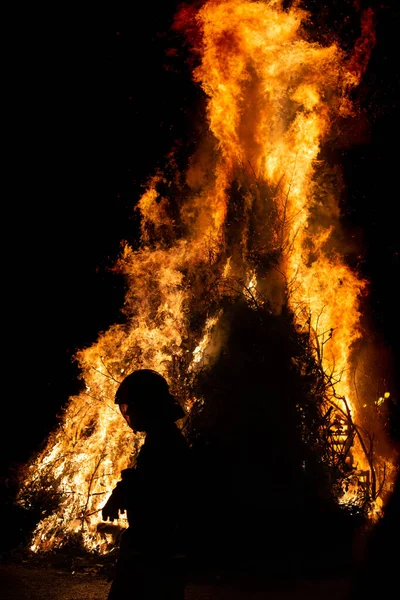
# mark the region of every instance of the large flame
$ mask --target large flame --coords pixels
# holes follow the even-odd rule
[[[351,439],[351,461],[359,480],[373,480],[375,508],[379,506],[384,490],[379,455],[368,447],[362,434],[365,417],[362,406],[374,404],[375,398],[357,398],[355,385],[354,350],[363,333],[360,327],[360,297],[367,292],[367,283],[345,264],[338,242],[339,212],[334,182],[328,180],[321,157],[321,147],[341,119],[350,118],[355,110],[348,94],[359,83],[373,40],[370,12],[364,15],[362,34],[350,57],[336,43],[326,46],[309,40],[303,26],[309,15],[296,5],[284,11],[280,1],[210,0],[198,10],[183,7],[176,18],[175,27],[188,30],[195,28],[199,61],[193,75],[207,97],[207,132],[203,148],[190,161],[178,216],[171,217],[170,200],[161,196],[158,190],[163,174],[154,175],[138,204],[142,219],[141,249],[135,251],[127,244],[117,266],[125,275],[128,286],[124,309],[125,323],[112,326],[90,347],[77,354],[86,390],[69,400],[59,427],[49,437],[46,448],[29,463],[21,492],[38,483],[49,492],[56,487],[60,507],[38,524],[32,544],[34,551],[62,546],[66,533],[80,532],[87,547],[107,551],[113,542],[106,529],[99,531],[100,508],[143,440],[130,432],[112,402],[118,382],[136,367],[154,368],[165,375],[188,410],[196,399],[185,393],[177,365],[183,361],[189,374],[218,351],[213,334],[223,311],[222,306],[209,307],[199,286],[210,280],[209,271],[218,282],[234,281],[246,294],[265,296],[278,313],[286,300],[300,329],[307,331],[330,386],[328,404],[333,407],[339,424],[335,444]],[[235,181],[243,198],[242,226],[238,235],[228,237],[230,195]],[[262,268],[248,253],[247,237],[256,229],[262,253],[275,258]],[[346,499],[358,493],[350,487]],[[391,484],[387,468],[386,485]]]

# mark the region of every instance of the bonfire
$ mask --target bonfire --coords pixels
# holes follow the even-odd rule
[[[337,172],[324,161],[324,145],[338,134],[340,127],[358,113],[350,94],[360,82],[374,44],[373,15],[369,9],[361,15],[361,33],[350,51],[343,51],[338,40],[320,41],[310,34],[309,15],[296,2],[286,9],[279,0],[208,0],[201,5],[186,5],[176,14],[173,27],[184,38],[193,58],[193,81],[204,93],[203,136],[182,173],[174,163],[172,152],[168,157],[168,169],[150,174],[144,194],[136,201],[142,225],[139,248],[125,244],[114,270],[124,275],[127,287],[121,322],[101,333],[94,344],[76,353],[85,389],[69,399],[56,429],[51,432],[43,449],[24,467],[18,501],[27,508],[42,501],[43,511],[31,538],[31,551],[44,552],[60,548],[73,538],[88,550],[105,555],[117,546],[119,533],[128,525],[123,514],[116,524],[102,523],[101,510],[124,469],[133,463],[144,438],[129,431],[114,402],[115,389],[125,376],[137,368],[152,368],[164,375],[188,416],[179,423],[193,443],[208,433],[225,457],[234,457],[240,466],[240,501],[275,510],[285,496],[280,491],[288,480],[302,486],[315,480],[340,505],[349,506],[376,520],[391,492],[396,473],[394,452],[384,433],[381,415],[391,391],[370,380],[369,367],[362,349],[368,333],[362,325],[362,304],[368,297],[368,283],[346,261],[341,232]],[[273,484],[267,497],[261,491],[269,479]]]

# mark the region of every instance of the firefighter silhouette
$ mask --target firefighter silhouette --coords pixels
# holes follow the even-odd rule
[[[128,424],[134,431],[146,433],[145,441],[138,454],[135,467],[122,471],[121,478],[102,510],[103,521],[117,519],[120,511],[126,511],[129,526],[121,536],[119,558],[117,562],[116,573],[108,595],[109,600],[124,598],[168,600],[184,599],[184,570],[186,552],[184,530],[185,484],[190,453],[188,443],[175,422],[186,416],[178,402],[170,393],[167,381],[157,372],[147,369],[141,369],[133,372],[122,381],[116,393],[115,400]]]

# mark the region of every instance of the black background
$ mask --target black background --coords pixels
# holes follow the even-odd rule
[[[76,9],[18,15],[8,22],[6,64],[8,109],[3,113],[6,159],[3,211],[4,264],[3,317],[5,367],[3,371],[2,476],[10,466],[26,461],[56,423],[56,415],[69,397],[80,389],[77,366],[72,359],[75,351],[92,344],[99,333],[119,319],[124,293],[124,281],[109,271],[120,251],[120,240],[137,241],[138,221],[133,209],[144,184],[178,140],[190,152],[190,133],[196,126],[196,115],[203,96],[190,80],[186,50],[175,36],[168,33],[177,6],[173,1],[157,5],[131,6],[118,16],[108,9],[83,15]],[[357,98],[369,121],[364,130],[336,152],[343,166],[346,188],[343,210],[345,227],[358,232],[363,254],[362,271],[371,280],[370,319],[398,360],[399,350],[398,284],[399,280],[399,239],[397,214],[398,146],[398,69],[395,48],[398,35],[395,0],[384,3],[372,3],[377,18],[377,42]],[[309,2],[317,21],[348,34],[358,29],[354,3],[341,0],[322,14],[319,2]],[[176,57],[167,51],[170,47],[178,48]]]

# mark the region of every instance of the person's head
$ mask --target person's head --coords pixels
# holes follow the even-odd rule
[[[152,429],[159,428],[183,418],[185,414],[182,408],[176,400],[170,393],[168,384],[164,377],[155,371],[148,369],[139,369],[127,376],[118,387],[115,397],[115,402],[119,405],[121,412],[128,424],[133,430],[147,432]]]

